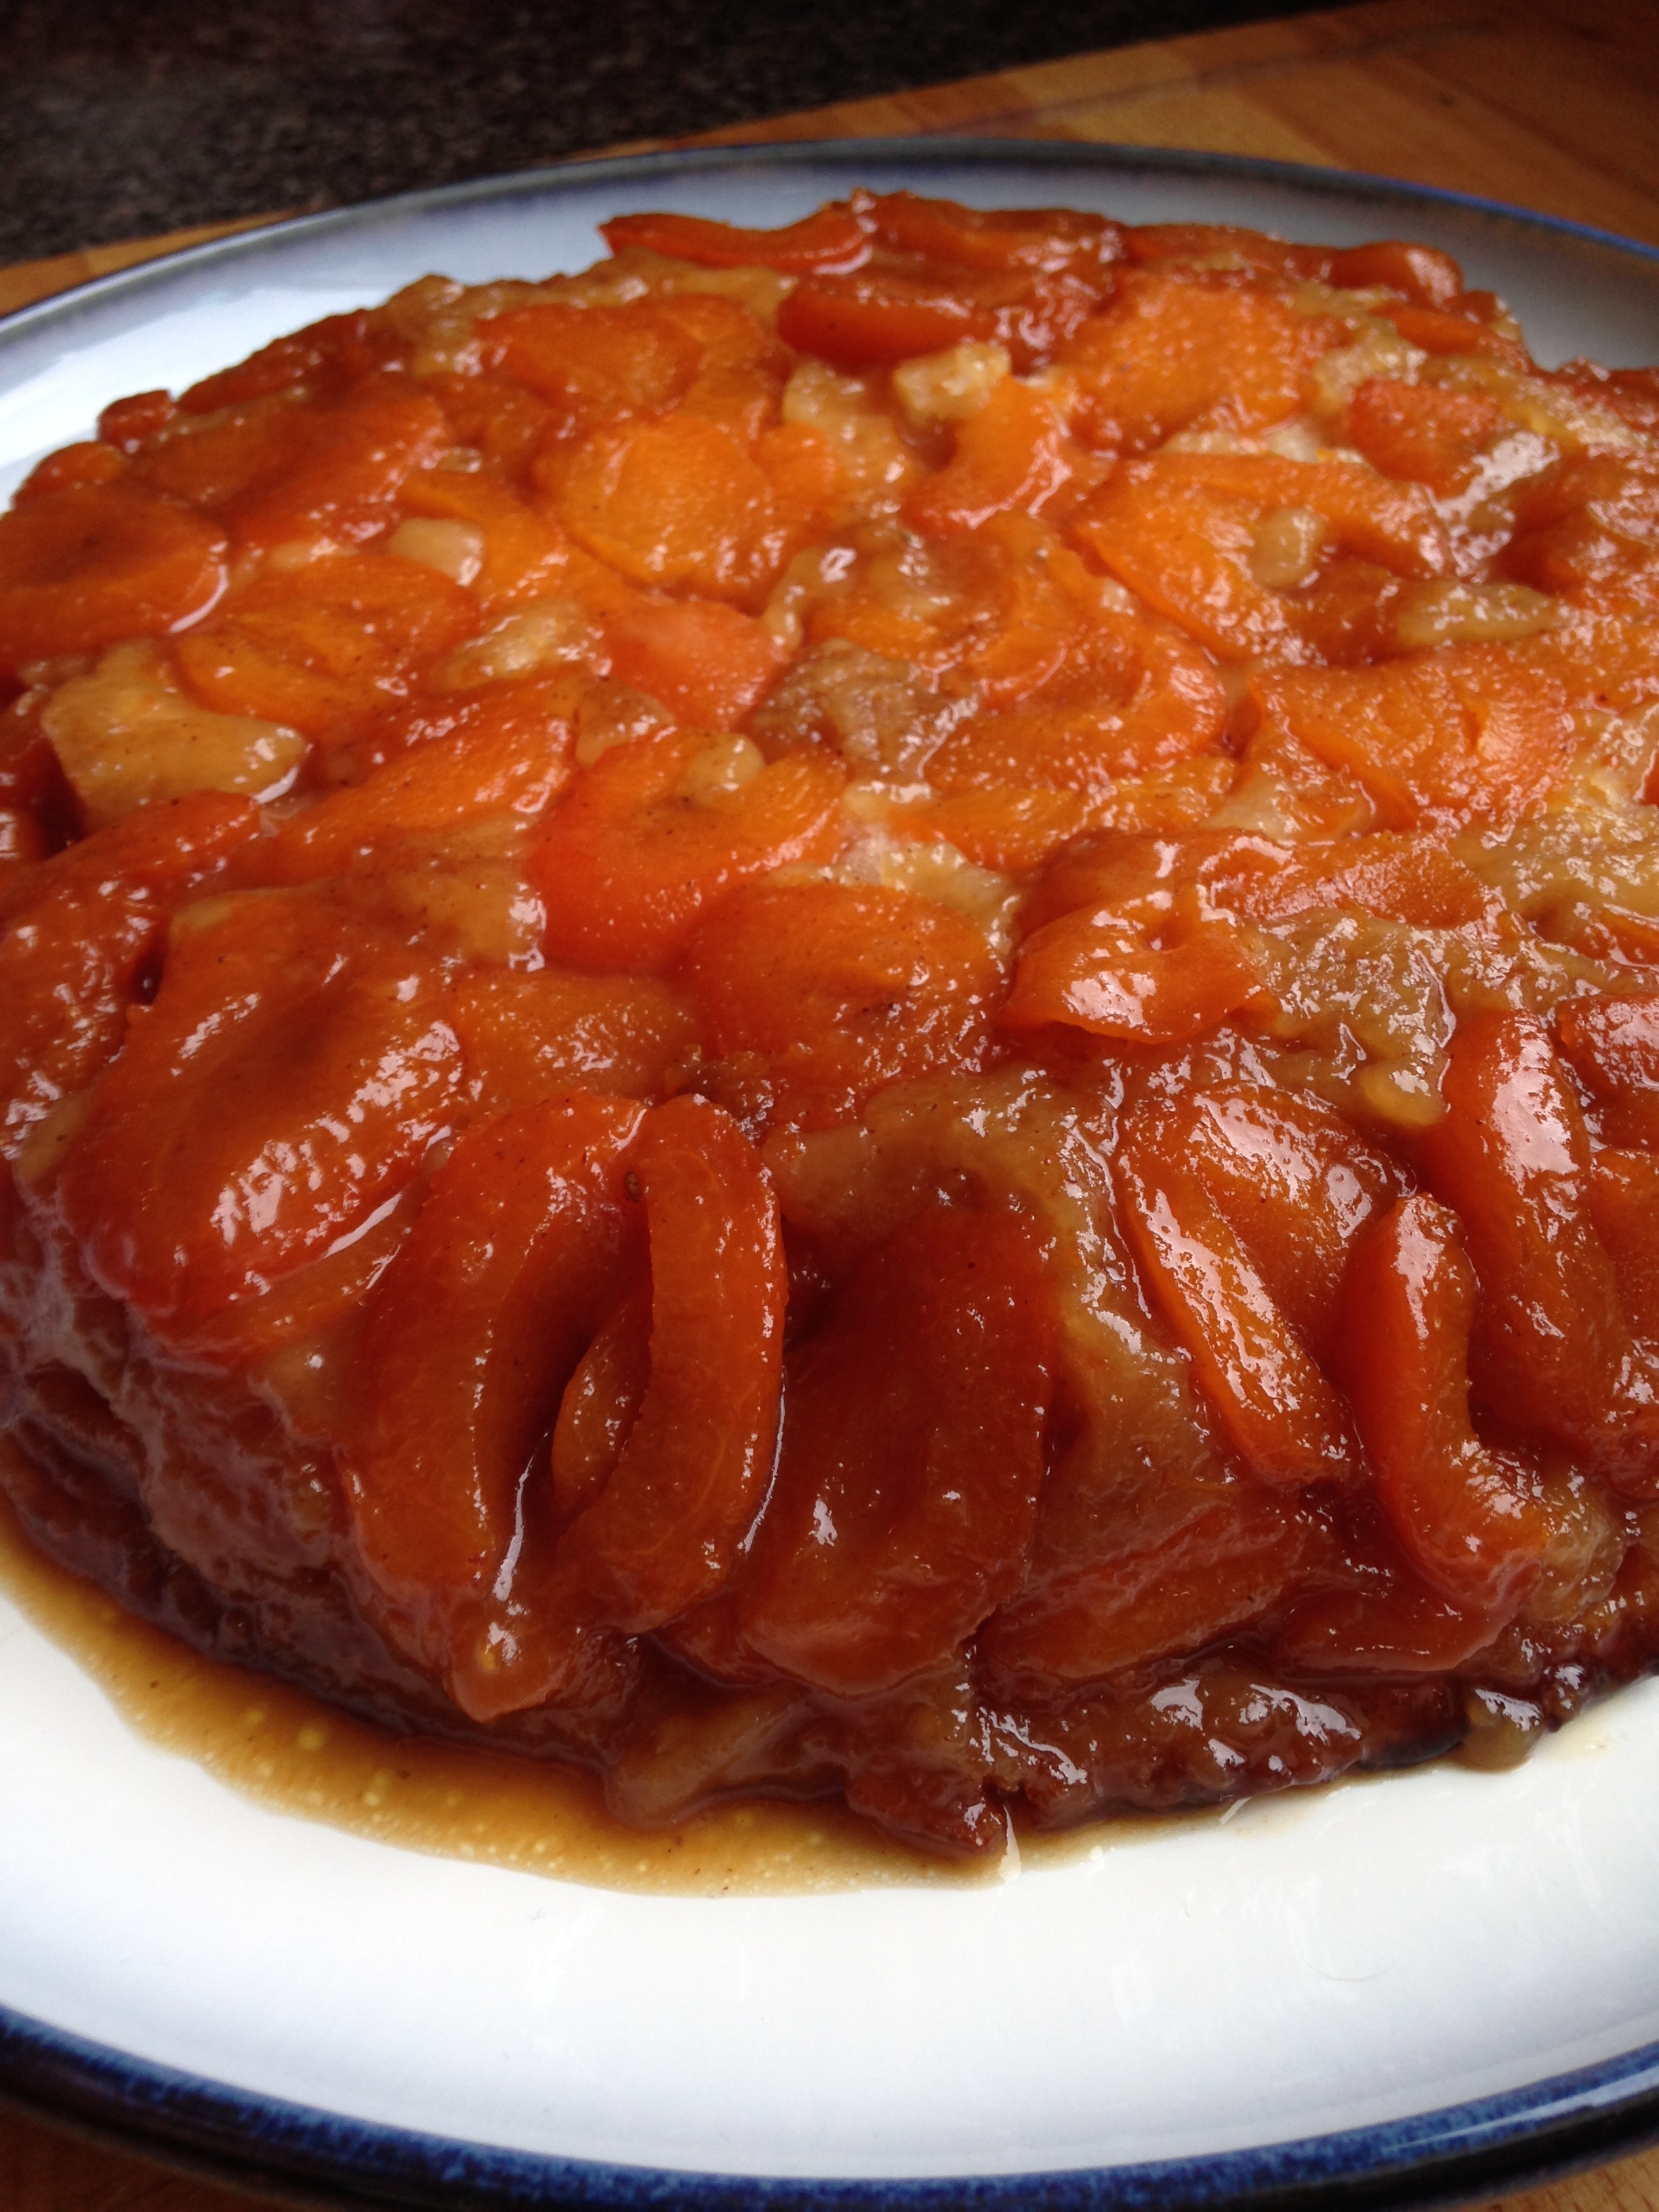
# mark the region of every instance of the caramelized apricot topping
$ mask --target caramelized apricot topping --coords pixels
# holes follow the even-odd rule
[[[1659,1660],[1659,428],[1653,371],[1534,364],[1506,311],[1426,246],[1298,246],[1249,230],[860,191],[769,231],[646,211],[605,225],[611,256],[580,276],[465,287],[434,276],[169,392],[113,398],[90,435],[38,463],[0,522],[0,1401],[30,1461],[18,1508],[59,1557],[200,1642],[397,1723],[585,1763],[623,1820],[672,1824],[722,1795],[834,1796],[924,1850],[974,1856],[1036,1825],[1300,1785],[1468,1747],[1488,1765]]]

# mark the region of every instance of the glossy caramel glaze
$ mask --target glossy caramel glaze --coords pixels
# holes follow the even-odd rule
[[[926,1851],[996,1862],[1011,1832],[1228,1800],[1438,1755],[1502,1765],[1659,1649],[1659,386],[1650,372],[1536,368],[1503,307],[1425,247],[1298,248],[1245,231],[969,211],[902,194],[840,204],[775,234],[644,215],[609,226],[613,258],[584,276],[465,289],[434,277],[171,394],[115,402],[94,440],[43,461],[0,524],[0,1316],[13,1505],[40,1548],[204,1653],[298,1683],[373,1725],[559,1762],[600,1779],[610,1815],[644,1833],[726,1837],[706,1807],[769,1796],[840,1806]]]
[[[325,1703],[301,1686],[212,1660],[44,1556],[0,1500],[0,1592],[96,1682],[129,1725],[162,1751],[192,1760],[236,1792],[280,1814],[319,1820],[383,1844],[593,1886],[668,1895],[800,1895],[847,1888],[998,1880],[1001,1864],[963,1866],[903,1845],[832,1802],[802,1805],[763,1799],[714,1807],[665,1830],[629,1827],[608,1813],[598,1781],[569,1765],[393,1731]],[[1018,1860],[1057,1848],[1061,1840],[1028,1838]],[[1164,1823],[1121,1823],[1121,1835],[1160,1832]]]

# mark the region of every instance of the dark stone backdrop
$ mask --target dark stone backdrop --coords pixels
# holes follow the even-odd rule
[[[1109,46],[1307,10],[1316,0],[0,0],[0,263],[267,210],[310,209],[525,167],[621,139],[684,133]]]

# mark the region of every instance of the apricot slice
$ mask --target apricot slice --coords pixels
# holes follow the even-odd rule
[[[1351,855],[1340,843],[1321,852],[1298,854],[1275,872],[1253,872],[1246,881],[1216,879],[1212,894],[1238,912],[1272,922],[1319,908],[1351,908],[1429,929],[1465,928],[1474,925],[1492,926],[1494,896],[1468,866],[1437,836],[1374,832],[1358,842]]]
[[[1152,1044],[1184,1042],[1212,1031],[1232,1013],[1258,1016],[1273,1012],[1274,1002],[1241,933],[1227,918],[1192,915],[1164,928],[1156,944],[1109,908],[1069,913],[1038,929],[1021,947],[1012,988],[998,1018],[1006,1028],[1027,1030],[1054,1022],[1103,1037]]]
[[[1029,1585],[987,1623],[979,1644],[984,1657],[998,1672],[1025,1680],[1084,1682],[1197,1649],[1267,1613],[1308,1571],[1310,1546],[1289,1503],[1255,1486],[1240,1486],[1243,1495],[1222,1497],[1161,1538],[1057,1570]]]
[[[805,276],[779,309],[778,334],[787,345],[854,370],[938,351],[968,339],[1000,343],[1008,349],[1016,371],[1024,371],[1048,358],[1088,316],[1098,300],[1101,285],[1080,280],[1068,270],[1054,274],[1007,268],[939,275],[884,267],[842,275],[817,274]]]
[[[741,440],[725,426],[707,417],[679,412],[662,419],[614,425],[597,431],[557,471],[556,502],[559,520],[580,544],[637,585],[684,587],[720,599],[751,599],[780,567],[789,533],[777,511],[768,475]]]
[[[155,1003],[131,1012],[125,1049],[102,1084],[58,1183],[61,1208],[96,1280],[137,1308],[161,1335],[186,1334],[228,1304],[253,1295],[361,1224],[406,1183],[455,1110],[461,1052],[418,956],[367,932],[360,921],[305,895],[244,894],[195,911],[174,933]]]
[[[1509,426],[1509,419],[1496,402],[1482,395],[1429,385],[1412,386],[1376,377],[1361,383],[1349,404],[1348,437],[1379,470],[1390,476],[1413,478],[1440,494],[1448,494],[1460,483],[1485,448]]]
[[[650,1115],[630,1155],[625,1188],[642,1200],[651,1268],[648,1376],[635,1408],[628,1402],[628,1323],[614,1307],[569,1385],[582,1393],[605,1374],[615,1434],[626,1436],[612,1468],[603,1467],[605,1413],[585,1425],[574,1403],[555,1431],[552,1507],[563,1526],[550,1553],[545,1534],[507,1565],[457,1653],[454,1692],[472,1716],[484,1719],[558,1697],[592,1637],[659,1627],[726,1581],[770,1473],[777,1426],[786,1278],[775,1199],[752,1148],[725,1113],[701,1100],[684,1097]]]
[[[1248,497],[1182,477],[1133,477],[1122,467],[1073,522],[1073,532],[1120,581],[1223,659],[1301,659],[1306,653],[1291,612],[1281,596],[1256,582],[1249,561],[1262,509]]]
[[[839,847],[838,803],[843,779],[839,765],[825,758],[797,755],[766,766],[734,788],[681,796],[678,787],[710,742],[698,732],[675,732],[615,745],[580,775],[551,816],[530,859],[530,872],[545,902],[547,950],[565,963],[580,968],[644,970],[661,966],[678,951],[702,913],[740,884],[789,862],[827,860]]]
[[[1227,708],[1220,675],[1208,658],[1173,627],[1102,609],[1054,674],[1000,715],[976,718],[947,737],[927,765],[928,781],[947,795],[994,788],[1037,788],[1105,795],[1120,778],[1135,775],[1209,748],[1220,736]]]
[[[222,1307],[173,1341],[178,1357],[191,1366],[230,1372],[253,1370],[291,1346],[300,1346],[312,1374],[328,1363],[315,1360],[315,1346],[349,1327],[409,1233],[426,1194],[417,1183],[408,1186],[393,1205],[381,1207],[361,1230],[341,1239],[320,1257],[308,1261],[277,1278],[269,1289]],[[300,1433],[305,1431],[306,1421],[280,1383],[287,1418]]]
[[[283,398],[270,398],[239,407],[203,421],[186,415],[180,422],[180,433],[143,447],[132,458],[125,477],[128,484],[216,516],[256,484],[269,482],[279,472],[299,412]]]
[[[258,809],[245,798],[216,792],[203,792],[153,803],[68,846],[0,890],[0,924],[20,921],[47,899],[70,890],[93,898],[111,888],[150,897],[160,906],[204,880],[261,826]],[[36,787],[46,765],[31,752],[16,762],[21,795]]]
[[[1060,358],[1077,381],[1082,401],[1076,417],[1080,434],[1093,445],[1132,454],[1146,451],[1201,419],[1206,427],[1249,433],[1281,420],[1302,405],[1309,370],[1340,339],[1340,326],[1302,317],[1263,292],[1209,284],[1162,271],[1136,270],[1124,274],[1109,304],[1073,337]]]
[[[1120,465],[1079,512],[1069,527],[1115,577],[1223,659],[1300,662],[1311,658],[1295,603],[1260,580],[1253,565],[1259,529],[1269,514],[1294,507],[1321,516],[1338,544],[1395,573],[1421,579],[1443,574],[1449,564],[1449,547],[1443,526],[1422,487],[1394,484],[1369,470],[1344,463],[1301,464],[1267,455],[1168,453]]]
[[[1659,1221],[1659,1159],[1651,1152],[1608,1149],[1596,1152],[1592,1159],[1589,1200],[1592,1223],[1613,1264],[1621,1304],[1638,1335],[1648,1346],[1659,1347],[1659,1240],[1654,1231]]]
[[[697,599],[656,600],[641,598],[636,607],[610,615],[605,625],[615,678],[661,701],[674,716],[696,726],[721,730],[737,726],[776,678],[786,658],[774,635],[761,622],[722,602]]]
[[[282,392],[332,393],[383,365],[396,350],[395,331],[376,311],[358,309],[325,318],[267,344],[240,363],[202,380],[182,392],[178,405],[186,413],[206,415]]]
[[[784,1443],[776,1483],[738,1591],[742,1633],[748,1646],[787,1674],[847,1696],[878,1691],[945,1658],[1017,1588],[1043,1470],[1053,1331],[1041,1237],[1021,1216],[934,1209],[916,1217],[876,1249],[849,1279],[829,1321],[790,1358]]]
[[[1481,1290],[1474,1334],[1476,1383],[1504,1419],[1587,1454],[1614,1481],[1647,1495],[1659,1430],[1651,1384],[1634,1366],[1631,1329],[1620,1304],[1612,1263],[1594,1227],[1589,1209],[1589,1148],[1578,1103],[1539,1018],[1517,1013],[1478,1015],[1462,1021],[1452,1041],[1443,1091],[1448,1111],[1424,1136],[1424,1156],[1435,1190],[1457,1212]]]
[[[414,1230],[372,1296],[358,1352],[354,1411],[342,1438],[341,1458],[356,1546],[366,1573],[425,1662],[442,1671],[467,1663],[462,1613],[489,1601],[514,1537],[520,1484],[555,1414],[560,1394],[612,1290],[629,1243],[622,1161],[643,1115],[632,1103],[579,1093],[483,1122],[465,1133],[437,1176]]]
[[[1501,362],[1515,368],[1524,368],[1529,365],[1525,348],[1473,315],[1407,302],[1399,307],[1389,306],[1382,311],[1407,343],[1434,355],[1474,355]]]
[[[1576,739],[1560,683],[1541,669],[1520,667],[1498,647],[1450,647],[1373,669],[1287,671],[1263,675],[1254,683],[1264,717],[1330,765],[1353,773],[1370,793],[1389,828],[1461,824],[1482,817],[1510,821],[1541,800],[1563,774]]]
[[[1615,1146],[1659,1147],[1659,997],[1646,994],[1626,998],[1597,997],[1571,1000],[1557,1010],[1556,1028],[1563,1053],[1595,1098],[1609,1139]]]
[[[1225,913],[1273,924],[1318,908],[1351,908],[1428,928],[1455,928],[1491,922],[1494,896],[1440,836],[1379,833],[1321,846],[1300,847],[1253,833],[1195,830],[1179,836],[1109,833],[1080,842],[1047,872],[1025,912],[1033,927],[1075,908],[1104,904],[1127,917],[1153,919],[1173,913],[1188,886],[1196,886],[1212,904]]]
[[[941,470],[925,479],[905,503],[906,519],[917,529],[940,535],[972,533],[994,514],[1016,510],[1035,514],[1073,475],[1060,419],[1048,398],[1011,378],[999,386],[981,410],[958,425],[953,456]]]
[[[1477,1295],[1474,1272],[1462,1248],[1456,1217],[1428,1197],[1402,1198],[1360,1237],[1342,1291],[1343,1369],[1363,1441],[1376,1472],[1378,1496],[1406,1551],[1428,1582],[1454,1605],[1497,1621],[1510,1616],[1540,1573],[1549,1534],[1547,1522],[1517,1478],[1517,1469],[1478,1442],[1469,1420],[1468,1358]]]
[[[376,534],[390,518],[391,503],[409,476],[437,459],[453,441],[449,426],[438,403],[400,376],[369,379],[321,406],[288,413],[286,436],[251,484],[220,509],[240,546],[267,548],[325,538],[336,544],[358,543]]]
[[[958,682],[964,678],[979,690],[988,709],[1000,712],[1037,694],[1074,661],[1086,665],[1104,641],[1091,636],[1096,611],[1085,595],[1064,587],[1062,579],[1073,555],[1028,519],[1010,514],[990,516],[970,540],[974,557],[949,620],[953,635],[946,652]]]
[[[483,549],[479,569],[471,586],[490,609],[505,608],[532,602],[555,590],[568,562],[568,545],[553,524],[494,474],[434,468],[416,475],[403,486],[398,506],[406,515],[469,523],[482,533]]]
[[[591,975],[552,969],[528,975],[483,969],[461,978],[449,1003],[448,1018],[462,1044],[471,1094],[485,1112],[493,1114],[536,1103],[573,1085],[642,1097],[661,1091],[669,1067],[695,1041],[695,1020],[684,997],[656,976]]]
[[[445,575],[416,562],[378,551],[322,558],[289,574],[266,574],[234,595],[210,630],[194,632],[178,648],[179,666],[189,687],[204,703],[222,712],[276,721],[318,739],[354,725],[377,705],[406,695],[413,670],[451,651],[477,628],[481,613],[477,598]]]
[[[0,675],[16,675],[31,661],[99,648],[131,636],[167,635],[201,618],[221,596],[226,583],[224,534],[207,519],[167,501],[137,496],[120,488],[94,486],[40,496],[0,515]]]
[[[13,495],[13,505],[20,507],[52,494],[106,486],[122,477],[125,471],[125,458],[109,446],[94,441],[76,443],[45,456],[30,471]]]
[[[150,805],[45,861],[0,878],[0,1151],[9,1156],[58,1098],[81,1088],[121,1049],[128,1011],[155,966],[170,912],[188,887],[212,876],[231,854],[259,830],[259,811],[247,801],[213,793]]]
[[[1492,1641],[1492,1620],[1488,1612],[1455,1606],[1419,1577],[1401,1553],[1383,1566],[1373,1544],[1358,1552],[1346,1569],[1346,1587],[1317,1588],[1291,1601],[1280,1626],[1275,1646],[1286,1665],[1322,1677],[1442,1675],[1463,1664]]]
[[[707,1048],[717,1055],[758,1054],[782,1114],[814,1126],[843,1116],[884,1084],[978,1065],[984,1049],[988,1011],[1000,984],[1000,973],[983,933],[963,915],[894,889],[818,884],[744,889],[724,902],[691,939],[681,972],[701,1011]]]
[[[630,1159],[644,1206],[651,1268],[649,1378],[613,1474],[560,1538],[554,1581],[610,1625],[632,1632],[657,1627],[725,1582],[771,1474],[777,1429],[787,1281],[775,1198],[752,1147],[727,1115],[700,1098],[673,1099],[648,1115]]]
[[[774,229],[750,228],[696,216],[663,213],[639,213],[614,217],[599,227],[613,254],[638,247],[712,268],[757,267],[793,275],[811,270],[843,270],[855,268],[867,258],[872,246],[867,227],[847,204],[831,203],[796,222]]]
[[[1328,280],[1334,285],[1354,289],[1382,285],[1394,290],[1417,305],[1432,308],[1448,308],[1463,292],[1463,274],[1458,264],[1448,252],[1418,243],[1389,240],[1373,241],[1331,254]]]
[[[356,784],[337,790],[295,817],[246,856],[246,878],[271,885],[300,884],[338,872],[378,846],[403,836],[449,833],[481,817],[503,813],[533,818],[544,811],[571,775],[573,733],[568,693],[543,688],[539,711],[515,712],[525,702],[506,702],[507,711],[480,714],[471,726],[428,741]]]
[[[1122,235],[1128,260],[1139,265],[1170,264],[1190,278],[1195,274],[1206,291],[1215,283],[1212,271],[1222,271],[1220,290],[1236,289],[1238,273],[1279,277],[1323,279],[1333,258],[1328,249],[1292,243],[1271,234],[1240,225],[1191,222],[1127,226]]]
[[[1241,1085],[1200,1093],[1182,1118],[1188,1151],[1220,1214],[1244,1242],[1278,1309],[1322,1360],[1340,1345],[1336,1308],[1354,1243],[1370,1221],[1400,1195],[1406,1177],[1387,1156],[1364,1143],[1339,1113],[1305,1097]]]
[[[568,439],[611,417],[663,414],[689,389],[702,364],[703,349],[689,331],[652,303],[637,301],[619,307],[574,307],[557,301],[526,306],[480,322],[477,333],[487,366],[502,368],[538,395],[551,409],[551,434]]]
[[[553,422],[554,410],[505,372],[481,372],[432,375],[427,386],[443,408],[456,443],[476,450],[491,472],[516,485],[525,478]]]
[[[1516,488],[1514,534],[1500,556],[1503,572],[1547,592],[1570,596],[1578,605],[1658,612],[1650,567],[1655,530],[1659,527],[1659,470],[1649,456],[1594,453],[1569,455]]]
[[[988,270],[1076,271],[1101,282],[1109,265],[1123,256],[1123,234],[1119,225],[1098,215],[1060,207],[983,210],[946,198],[921,196],[903,190],[874,198],[860,210],[860,220],[881,242],[936,264]]]
[[[680,404],[684,411],[719,420],[744,441],[755,440],[780,422],[783,389],[792,365],[787,351],[755,311],[738,299],[708,292],[685,291],[659,298],[659,309],[702,347],[703,365]]]
[[[1109,479],[1174,487],[1185,483],[1253,501],[1261,511],[1304,507],[1325,519],[1336,541],[1353,553],[1407,577],[1425,580],[1444,574],[1450,566],[1450,546],[1443,522],[1423,489],[1413,483],[1393,483],[1373,471],[1344,461],[1308,463],[1287,460],[1271,453],[1206,453],[1164,455]]]
[[[1091,817],[1088,801],[1073,791],[1046,789],[1024,790],[993,787],[983,790],[969,789],[910,806],[896,815],[890,825],[896,835],[945,841],[977,866],[1016,874],[1036,869],[1085,830]]]
[[[1205,1115],[1201,1104],[1185,1103],[1170,1109],[1150,1104],[1135,1109],[1125,1121],[1115,1164],[1122,1226],[1158,1306],[1189,1354],[1206,1395],[1247,1468],[1262,1482],[1297,1486],[1350,1478],[1358,1462],[1352,1425],[1344,1401],[1282,1310],[1244,1238],[1224,1215],[1207,1187],[1206,1162],[1194,1146]],[[1206,1133],[1226,1144],[1236,1133],[1216,1127]],[[1309,1174],[1306,1194],[1316,1191],[1318,1176]]]
[[[1034,889],[1023,917],[1033,933],[1056,918],[1080,908],[1109,908],[1129,924],[1149,927],[1172,915],[1195,889],[1227,908],[1250,915],[1297,861],[1295,848],[1251,832],[1194,830],[1182,836],[1109,830],[1085,841],[1058,859]]]
[[[558,1526],[566,1526],[594,1501],[614,1472],[637,1417],[651,1373],[651,1297],[648,1279],[625,1293],[590,1343],[562,1396],[550,1449],[553,1515]]]
[[[137,451],[177,417],[179,406],[167,389],[156,389],[113,400],[100,410],[97,424],[98,438],[115,452],[127,456]]]

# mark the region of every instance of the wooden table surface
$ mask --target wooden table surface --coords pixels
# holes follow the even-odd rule
[[[725,143],[873,136],[1024,137],[1197,149],[1362,170],[1504,199],[1659,245],[1659,0],[1368,0],[1368,4],[1034,65],[988,76],[792,115],[672,143]],[[39,2121],[0,2112],[0,2205],[8,2212],[237,2212],[249,2199],[86,2144]],[[197,240],[251,226],[232,224],[86,251],[0,270],[0,313]],[[1659,2212],[1659,2152],[1504,2201],[1512,2212]]]

